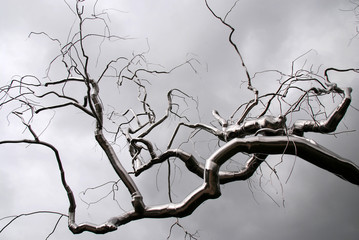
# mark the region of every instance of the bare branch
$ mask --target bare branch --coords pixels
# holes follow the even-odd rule
[[[54,227],[53,231],[49,234],[47,238],[54,232],[58,224],[59,220],[63,217],[68,217],[68,215],[62,213],[51,211],[47,211],[43,210],[45,211],[38,211],[26,213],[18,214],[20,215],[10,216],[4,217],[0,219],[1,220],[3,220],[7,218],[12,218],[4,227],[0,229],[0,233],[1,233],[10,225],[16,220],[25,216],[29,216],[39,214],[49,214],[60,215],[60,216],[57,222]]]

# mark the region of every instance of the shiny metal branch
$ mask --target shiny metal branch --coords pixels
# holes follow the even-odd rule
[[[220,167],[229,159],[238,153],[245,152],[250,154],[255,153],[259,153],[263,156],[277,154],[286,154],[299,156],[304,160],[313,164],[323,169],[333,173],[341,178],[354,184],[359,185],[359,167],[348,160],[344,159],[313,141],[302,137],[294,136],[255,136],[246,138],[236,138],[227,143],[211,155],[206,161],[203,173],[203,184],[192,192],[179,203],[172,203],[156,206],[146,206],[142,213],[134,211],[130,211],[121,216],[112,218],[107,222],[98,226],[89,224],[79,224],[71,223],[69,226],[74,233],[80,233],[84,231],[88,231],[98,233],[102,233],[115,230],[118,226],[123,225],[132,221],[144,218],[155,218],[184,217],[189,215],[205,201],[209,199],[217,198],[221,195],[220,186]],[[242,173],[243,179],[247,179],[254,173],[253,169],[257,169],[255,165],[261,164],[257,161],[253,161],[248,164],[254,164],[254,167],[247,167],[248,174]]]
[[[351,102],[351,96],[352,88],[347,88],[343,90],[345,95],[342,101],[330,115],[327,119],[318,121],[310,120],[299,120],[294,123],[290,131],[290,133],[300,136],[303,136],[304,132],[308,132],[329,133],[335,131],[339,123],[345,115],[346,112]]]
[[[91,101],[94,107],[93,114],[96,116],[97,122],[95,133],[95,137],[97,141],[107,156],[113,168],[119,177],[125,185],[131,194],[132,198],[132,203],[136,211],[141,212],[143,211],[144,205],[142,196],[138,188],[133,180],[121,163],[116,153],[111,145],[105,137],[103,133],[103,109],[99,95],[99,88],[98,83],[92,80],[89,80],[91,88],[92,93],[91,94]]]

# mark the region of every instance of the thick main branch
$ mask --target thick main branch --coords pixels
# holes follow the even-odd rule
[[[107,230],[110,231],[115,230],[117,227],[138,219],[150,218],[184,217],[189,215],[206,200],[219,197],[221,195],[220,190],[220,167],[228,160],[235,155],[240,152],[263,154],[264,156],[268,154],[286,154],[299,156],[304,160],[332,173],[354,184],[359,185],[359,167],[353,163],[339,156],[311,140],[302,137],[292,136],[257,136],[242,139],[237,138],[230,141],[220,148],[207,159],[203,172],[204,180],[203,184],[196,189],[180,202],[150,207],[146,207],[142,213],[132,211],[128,212],[121,216],[112,218],[108,222],[98,226],[83,224],[70,226],[73,232],[78,233],[85,231],[89,231],[97,233],[102,233]],[[246,168],[251,173],[242,176],[248,179],[254,172],[252,168]]]

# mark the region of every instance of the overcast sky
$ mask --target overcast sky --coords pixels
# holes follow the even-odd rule
[[[109,9],[111,33],[132,38],[111,49],[104,48],[99,60],[146,51],[150,45],[149,61],[169,69],[195,56],[199,63],[194,64],[198,75],[187,65],[168,76],[157,77],[151,89],[156,97],[165,99],[166,91],[172,87],[178,87],[199,99],[200,119],[207,123],[211,120],[211,110],[216,109],[227,118],[238,105],[248,100],[249,93],[241,83],[245,77],[238,57],[228,41],[229,30],[210,14],[203,1],[184,0],[180,1],[167,0],[111,1],[99,0],[98,9]],[[274,178],[260,189],[258,175],[250,181],[227,184],[222,189],[222,198],[205,202],[192,215],[179,221],[190,232],[199,231],[200,239],[354,239],[359,239],[359,189],[333,175],[301,160],[288,157],[278,168],[280,181]],[[348,0],[243,0],[238,2],[226,20],[236,28],[233,39],[238,45],[251,74],[271,68],[290,73],[292,61],[312,49],[305,58],[307,66],[323,69],[328,67],[347,68],[359,67],[359,38],[353,38],[357,22],[352,12],[343,10],[352,8]],[[28,37],[30,32],[44,32],[65,42],[75,18],[65,1],[23,0],[14,0],[3,3],[0,12],[0,82],[3,86],[15,75],[33,74],[43,79],[49,62],[56,56],[58,45],[41,36]],[[1,145],[0,150],[1,161],[0,176],[0,217],[40,210],[50,210],[66,213],[68,207],[65,193],[61,185],[56,163],[51,152],[40,147],[23,145]],[[58,146],[61,152],[69,183],[78,197],[88,187],[93,187],[106,182],[118,180],[93,138],[93,120],[85,120],[76,110],[61,111],[52,119],[53,114],[44,115],[45,119],[36,126],[41,131],[50,120],[51,126],[43,133],[42,137]],[[67,220],[62,218],[56,231],[49,239],[166,239],[171,225],[176,220],[141,220],[122,226],[115,232],[100,236],[89,233],[74,236],[67,228]],[[18,219],[0,235],[0,239],[45,239],[59,217],[45,214]],[[319,143],[358,164],[357,151],[359,135],[358,131],[334,136],[313,136]],[[88,207],[78,199],[78,222],[85,221],[100,223],[112,216],[121,214],[123,210],[109,197],[98,204]],[[160,193],[156,189],[155,171],[137,180],[146,198],[146,203],[158,204],[166,198],[157,195],[166,195],[166,184],[162,182],[157,183]],[[343,87],[353,86],[353,106],[359,109],[359,75],[349,74],[335,75],[332,80]],[[5,113],[1,113],[0,138],[21,138],[22,128],[16,124],[8,124]],[[338,130],[358,130],[359,112],[350,108]],[[192,182],[201,180],[183,177],[175,179],[174,186],[178,201],[189,191],[194,189],[183,187]],[[220,16],[224,16],[235,2],[231,0],[212,0],[208,2]],[[108,191],[110,185],[85,195],[84,200],[92,201]],[[253,84],[258,87],[270,87],[276,79],[263,79]],[[184,232],[176,227],[171,239],[183,239]],[[127,199],[127,190],[119,188],[118,199]],[[110,90],[105,98],[117,102]],[[52,77],[60,76],[61,71],[55,68]],[[159,168],[159,179],[165,172],[165,168]],[[270,163],[274,164],[281,160],[273,158]],[[122,98],[131,99],[124,91]],[[119,201],[122,209],[129,206]],[[75,2],[68,0],[68,4],[73,7]],[[0,227],[8,221],[1,220]],[[294,161],[294,170],[290,176]]]

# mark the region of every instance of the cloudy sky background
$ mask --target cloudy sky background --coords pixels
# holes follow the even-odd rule
[[[151,49],[148,55],[149,61],[169,69],[195,56],[201,62],[194,64],[199,74],[194,73],[189,65],[177,70],[170,75],[156,77],[151,88],[159,103],[165,100],[166,91],[172,87],[178,87],[199,99],[200,119],[207,123],[212,120],[211,109],[217,109],[225,117],[229,116],[238,105],[248,100],[251,95],[241,83],[245,76],[233,48],[228,42],[229,31],[210,14],[203,1],[99,1],[98,9],[109,9],[112,33],[134,39],[115,43],[116,48],[104,48],[100,61],[117,56],[125,56],[147,50],[147,38]],[[223,186],[221,198],[205,202],[193,215],[179,221],[190,232],[198,231],[202,239],[356,239],[359,234],[359,188],[296,158],[290,180],[285,183],[293,166],[294,159],[289,157],[278,167],[280,182],[274,177],[272,182],[260,189],[257,176],[249,182],[238,182]],[[347,68],[358,67],[359,38],[350,41],[355,34],[356,20],[353,13],[341,10],[353,7],[348,1],[322,0],[284,1],[240,0],[227,19],[236,29],[234,36],[251,74],[262,70],[275,69],[290,73],[292,61],[309,50],[314,49],[306,57],[297,63],[300,67],[307,59],[307,65],[323,70],[327,67]],[[0,11],[0,60],[1,64],[0,79],[1,85],[7,84],[13,75],[33,74],[42,79],[49,62],[57,53],[58,45],[44,37],[36,36],[28,38],[30,32],[44,32],[65,42],[75,17],[64,1],[6,1]],[[0,149],[1,162],[0,175],[0,217],[40,210],[67,212],[66,195],[61,185],[55,160],[51,152],[41,147],[22,145],[2,145]],[[59,111],[54,119],[51,112],[43,115],[44,120],[35,126],[40,132],[51,118],[51,124],[41,137],[57,146],[61,152],[69,183],[78,197],[87,187],[93,187],[108,181],[116,181],[116,177],[93,138],[93,121],[85,118],[74,109]],[[74,236],[67,228],[66,219],[62,219],[51,239],[166,239],[171,225],[176,220],[142,220],[130,223],[107,235],[99,236],[88,233]],[[0,235],[0,239],[45,239],[56,222],[57,216],[44,214],[18,219]],[[321,144],[358,164],[357,152],[359,132],[353,132],[334,136],[309,135]],[[98,204],[88,207],[78,199],[78,222],[85,221],[100,223],[122,211],[110,196]],[[160,167],[157,184],[160,191],[156,190],[155,169],[137,180],[148,204],[164,203],[166,199],[165,167]],[[173,180],[177,202],[202,181],[184,174]],[[359,75],[349,74],[333,75],[332,80],[340,85],[353,87],[353,106],[359,109]],[[16,124],[7,124],[5,111],[1,111],[1,138],[23,138],[22,133],[23,128]],[[338,131],[358,129],[359,112],[350,107]],[[224,16],[234,1],[208,1],[219,16]],[[270,88],[275,82],[275,76],[269,74],[253,82],[257,88]],[[123,108],[121,99],[131,99],[130,94],[125,91],[121,92],[120,100],[109,90],[104,98],[119,103],[120,112]],[[110,186],[88,192],[84,199],[90,201],[106,194]],[[120,187],[120,191],[116,192],[121,207],[126,209],[128,197],[126,190]],[[183,239],[183,231],[175,227],[172,239]],[[51,77],[60,76],[62,72],[55,67]],[[118,152],[125,159],[129,157],[123,152]],[[74,1],[67,1],[70,6],[74,6]],[[280,161],[272,158],[272,164]],[[8,222],[2,219],[0,226]],[[275,201],[266,195],[265,190]]]

